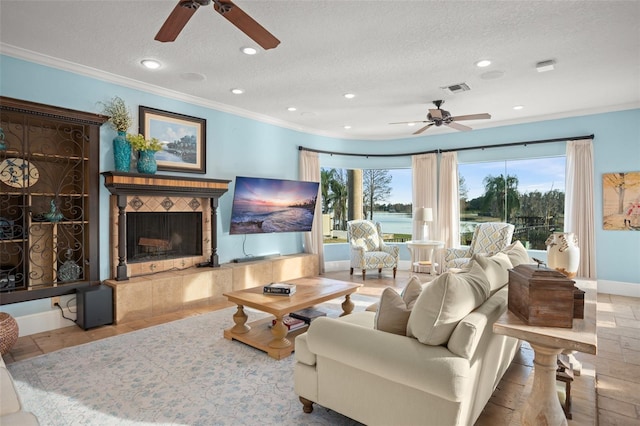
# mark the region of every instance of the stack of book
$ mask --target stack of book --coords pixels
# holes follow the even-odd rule
[[[287,315],[283,317],[283,324],[287,327],[288,331],[293,331],[307,326],[306,322],[300,319],[294,318],[289,315]],[[271,326],[275,326],[276,320],[277,319],[273,319],[272,322]]]
[[[311,308],[307,308],[301,310],[290,313],[290,316],[294,318],[299,319],[303,321],[307,324],[309,324],[316,318],[327,315],[327,313],[316,309]]]
[[[295,284],[277,283],[272,283],[263,287],[263,294],[272,295],[290,296],[294,294],[296,290]]]

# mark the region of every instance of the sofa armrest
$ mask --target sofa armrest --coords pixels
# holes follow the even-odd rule
[[[314,320],[311,324],[306,337],[309,350],[317,355],[317,363],[321,364],[321,358],[327,358],[350,367],[362,370],[390,381],[396,382],[453,401],[460,401],[464,396],[471,377],[470,369],[468,360],[454,355],[446,347],[425,345],[413,338],[384,332],[339,319],[322,317]],[[358,312],[349,316],[368,315],[376,315],[371,312]]]

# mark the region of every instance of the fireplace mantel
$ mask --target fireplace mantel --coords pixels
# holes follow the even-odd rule
[[[228,189],[229,180],[212,179],[127,173],[110,171],[101,173],[105,179],[105,186],[115,197],[118,210],[117,232],[118,250],[118,261],[115,279],[120,281],[129,279],[127,268],[126,257],[126,209],[128,201],[128,196],[187,197],[197,197],[210,199],[211,209],[211,258],[201,266],[219,267],[217,248],[217,214],[218,200]]]
[[[202,178],[167,176],[116,172],[111,171],[101,173],[105,178],[105,185],[113,195],[157,195],[190,196],[210,198],[218,198],[225,193],[228,189],[229,180],[209,179]]]

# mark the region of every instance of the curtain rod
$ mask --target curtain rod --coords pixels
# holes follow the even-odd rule
[[[436,153],[440,153],[478,149],[483,149],[514,146],[539,144],[557,142],[587,139],[594,139],[595,135],[591,134],[592,135],[577,136],[540,140],[525,141],[503,144],[495,144],[442,150],[438,149],[428,151],[394,154],[371,154],[349,153],[313,149],[302,146],[299,146],[299,150],[303,150],[311,152],[334,155],[370,157],[390,157],[409,156]]]

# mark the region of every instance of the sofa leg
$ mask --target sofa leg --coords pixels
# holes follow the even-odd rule
[[[366,269],[363,269],[362,272],[362,278],[364,282],[366,274]]]
[[[300,401],[303,405],[303,412],[306,413],[312,413],[313,409],[313,401],[311,401],[307,399],[300,396],[299,399]]]
[[[353,275],[354,271],[354,269],[352,268],[350,268],[350,275]]]
[[[393,276],[394,280],[396,277],[396,273],[397,269],[395,266],[393,269]]]
[[[382,270],[382,268],[379,268],[378,271],[379,274],[381,274]]]

